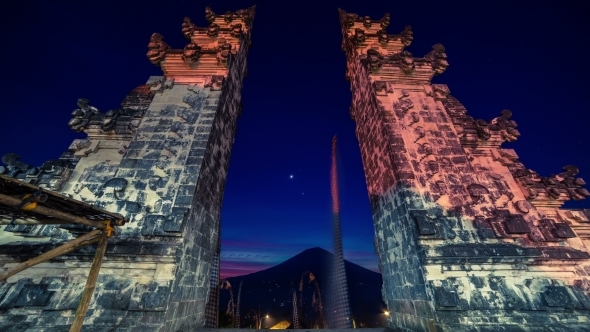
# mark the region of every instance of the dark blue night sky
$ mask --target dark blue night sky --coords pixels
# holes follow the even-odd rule
[[[585,1],[520,1],[272,1],[268,0],[228,1],[43,1],[7,0],[0,5],[0,22],[3,33],[1,58],[3,77],[1,82],[0,155],[10,152],[20,153],[22,162],[37,165],[60,156],[74,138],[83,137],[66,126],[78,98],[84,97],[103,112],[116,107],[130,90],[162,72],[145,57],[150,34],[158,31],[173,48],[183,48],[186,42],[180,31],[183,17],[188,16],[199,26],[206,26],[204,7],[209,4],[217,14],[257,5],[241,116],[233,150],[222,213],[222,276],[239,275],[270,267],[307,248],[319,246],[331,250],[330,152],[332,135],[339,135],[341,215],[345,258],[376,271],[377,259],[373,249],[373,227],[360,155],[349,110],[351,98],[345,75],[345,57],[340,48],[341,38],[337,8],[378,19],[386,12],[391,13],[390,33],[398,33],[411,24],[415,39],[409,50],[418,57],[430,51],[432,44],[443,43],[451,67],[434,82],[445,83],[475,118],[493,119],[505,108],[512,110],[522,136],[509,146],[515,149],[526,166],[544,175],[559,173],[564,165],[573,164],[581,169],[580,176],[590,181],[590,127],[588,103],[590,68],[587,61],[590,5]],[[590,207],[590,201],[568,202],[567,207]]]

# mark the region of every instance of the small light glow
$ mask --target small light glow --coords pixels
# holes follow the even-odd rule
[[[266,318],[269,318],[269,315],[266,315]]]
[[[387,316],[390,314],[389,311],[385,311],[384,314]]]
[[[289,179],[293,179],[294,176],[292,175],[288,176],[291,178]]]

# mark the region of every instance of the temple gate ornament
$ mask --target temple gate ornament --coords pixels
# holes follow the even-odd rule
[[[524,167],[513,150],[502,145],[516,140],[520,135],[510,110],[503,110],[500,116],[488,121],[472,118],[444,84],[431,84],[433,76],[442,74],[449,66],[445,48],[438,43],[422,58],[415,57],[407,50],[414,38],[410,25],[397,35],[386,34],[391,17],[387,14],[380,21],[339,10],[343,41],[342,48],[347,56],[346,77],[351,83],[352,98],[351,117],[355,121],[375,228],[375,247],[384,281],[382,291],[383,299],[391,310],[385,326],[397,330],[420,331],[451,331],[496,330],[533,331],[548,330],[587,331],[590,318],[590,210],[571,210],[560,208],[569,199],[584,199],[590,195],[575,166],[567,165],[563,172],[546,177]]]

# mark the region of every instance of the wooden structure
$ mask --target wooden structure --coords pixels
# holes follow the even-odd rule
[[[84,247],[99,242],[97,247],[84,290],[69,332],[80,331],[93,294],[108,240],[115,233],[115,226],[122,226],[128,221],[121,216],[50,191],[45,191],[39,187],[19,181],[15,179],[0,175],[0,224],[9,225],[44,225],[77,224],[87,228],[95,228],[86,234],[65,243],[41,255],[32,258],[5,271],[0,274],[0,282],[28,268]]]

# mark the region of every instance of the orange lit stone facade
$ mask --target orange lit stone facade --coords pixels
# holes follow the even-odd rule
[[[562,203],[570,199],[583,199],[589,195],[575,166],[566,166],[561,173],[547,177],[540,176],[520,163],[514,150],[504,148],[502,144],[518,139],[519,133],[511,112],[505,109],[492,121],[474,120],[444,84],[431,84],[432,77],[445,71],[448,65],[444,47],[437,43],[425,57],[417,58],[405,49],[412,41],[413,35],[409,25],[398,35],[388,35],[389,14],[378,21],[339,10],[343,37],[342,45],[347,57],[347,77],[350,81],[353,99],[350,112],[356,126],[373,214],[376,248],[384,281],[382,295],[391,312],[387,324],[391,328],[416,331],[587,331],[590,327],[590,210],[561,210]]]

